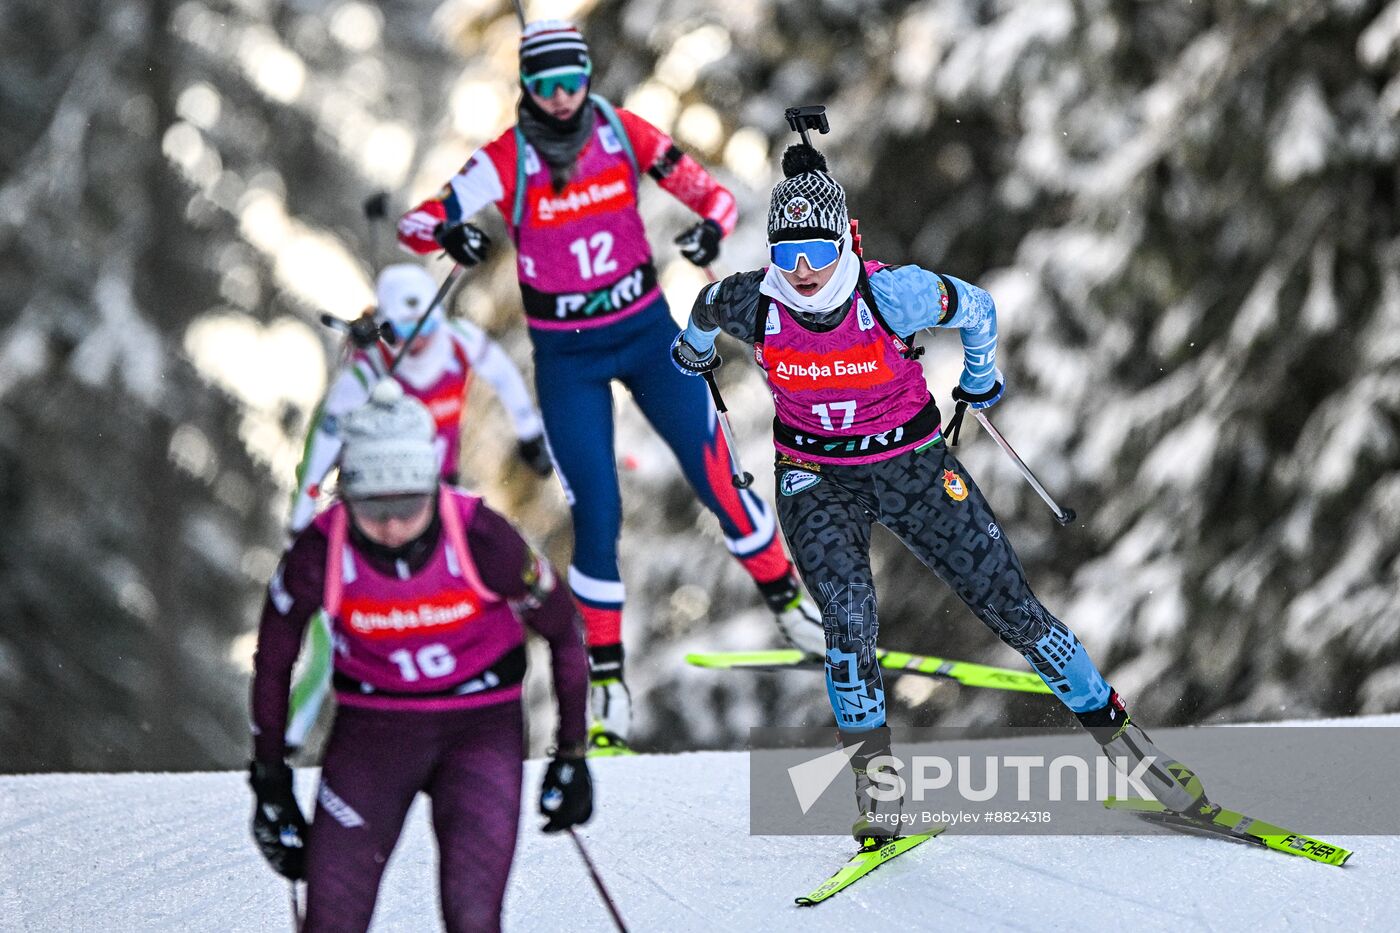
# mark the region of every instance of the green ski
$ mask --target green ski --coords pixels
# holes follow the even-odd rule
[[[1033,673],[929,656],[923,656],[881,649],[876,652],[881,667],[893,674],[913,674],[955,681],[965,686],[1008,690],[1031,693],[1050,694],[1051,690],[1038,675]],[[686,661],[693,665],[710,669],[772,671],[795,670],[823,670],[825,661],[792,649],[746,652],[693,653],[686,656]]]
[[[881,843],[873,842],[856,853],[843,867],[810,893],[796,898],[795,903],[800,906],[812,906],[827,899],[897,856],[912,849],[943,831],[943,826],[929,832],[899,837]]]
[[[1190,815],[1167,809],[1157,801],[1108,797],[1104,807],[1132,813],[1146,820],[1223,837],[1331,865],[1342,866],[1353,853],[1349,850],[1245,815],[1240,812],[1212,806],[1202,815]]]

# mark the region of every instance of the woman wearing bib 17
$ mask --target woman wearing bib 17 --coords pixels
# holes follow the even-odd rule
[[[996,312],[989,294],[963,281],[919,268],[862,261],[853,248],[844,190],[828,173],[825,158],[805,143],[789,148],[782,159],[785,178],[773,190],[769,216],[770,266],[730,276],[698,295],[687,328],[673,345],[673,360],[683,373],[702,374],[720,365],[714,342],[720,329],[751,345],[774,398],[779,520],[805,584],[822,609],[827,641],[827,689],[844,745],[851,748],[859,814],[853,833],[864,844],[895,833],[900,802],[880,802],[867,794],[889,746],[882,678],[876,659],[876,600],[869,556],[871,523],[882,523],[962,598],[976,615],[1021,654],[1118,764],[1157,756],[1144,781],[1164,804],[1180,811],[1206,802],[1196,775],[1161,753],[1133,721],[1072,632],[1034,597],[1015,552],[978,488],[944,443],[938,411],[912,348],[913,333],[930,326],[958,329],[964,349],[964,370],[952,396],[982,410],[998,402],[1004,389],[996,364]]]
[[[677,330],[660,289],[637,202],[642,173],[704,218],[677,239],[685,256],[699,266],[709,265],[736,219],[735,199],[664,133],[637,116],[587,93],[592,66],[583,37],[571,24],[546,20],[526,27],[520,53],[523,91],[517,125],[475,153],[441,193],[400,219],[401,243],[420,254],[442,248],[461,264],[472,265],[483,258],[488,238],[465,220],[494,202],[517,248],[520,286],[534,350],[537,392],[552,455],[572,511],[575,545],[568,583],[585,619],[590,650],[594,723],[589,736],[596,752],[625,745],[631,703],[622,679],[621,613],[625,595],[616,556],[622,509],[613,446],[612,379],[627,385],[644,415],[671,448],[700,500],[718,518],[729,549],[754,579],[789,643],[818,656],[825,648],[816,613],[804,597],[778,539],[771,511],[755,494],[732,486],[728,452],[703,385],[678,377],[664,358]]]

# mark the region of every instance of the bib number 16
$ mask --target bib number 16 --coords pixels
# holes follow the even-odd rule
[[[424,677],[433,678],[446,676],[456,669],[456,660],[451,651],[442,643],[433,643],[420,647],[415,653],[405,649],[397,650],[388,656],[398,667],[401,678],[407,682],[415,682]]]
[[[812,410],[820,419],[824,429],[830,431],[838,430],[832,419],[832,411],[845,413],[838,429],[848,429],[852,426],[858,402],[852,400],[813,405]]]

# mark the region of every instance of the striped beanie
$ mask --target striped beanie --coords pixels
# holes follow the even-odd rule
[[[522,33],[520,49],[521,80],[551,75],[573,73],[591,74],[591,62],[586,42],[576,26],[564,20],[544,20],[528,24]]]

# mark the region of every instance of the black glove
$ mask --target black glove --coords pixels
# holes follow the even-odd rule
[[[265,859],[277,873],[292,881],[301,880],[305,874],[305,846],[308,835],[308,828],[293,793],[293,772],[285,762],[267,763],[253,761],[250,766],[249,782],[256,797],[252,826],[253,837]]]
[[[555,757],[548,766],[543,780],[540,797],[540,813],[549,819],[542,829],[546,833],[557,832],[586,822],[592,815],[593,804],[591,779],[585,757]]]
[[[351,341],[356,348],[363,350],[375,345],[382,339],[392,346],[396,341],[396,336],[391,325],[387,322],[382,322],[376,319],[372,312],[367,312],[349,323],[349,333]]]
[[[519,440],[517,450],[518,456],[531,470],[541,477],[547,477],[551,474],[553,466],[543,433],[533,438]]]
[[[486,258],[490,244],[490,238],[485,232],[469,223],[465,223],[450,227],[440,222],[434,229],[433,236],[440,246],[457,262],[465,267],[475,266]]]
[[[673,340],[671,347],[671,357],[676,368],[686,375],[702,375],[717,370],[723,361],[713,344],[707,354],[700,353],[685,340],[684,331]]]
[[[709,266],[718,257],[720,241],[724,234],[719,224],[710,218],[699,222],[675,238],[674,242],[679,245],[682,255],[694,264],[701,267]]]

